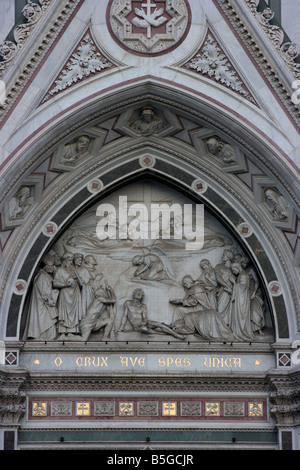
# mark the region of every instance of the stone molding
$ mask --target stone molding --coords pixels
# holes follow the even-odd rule
[[[6,41],[0,45],[0,55],[2,58],[2,62],[0,62],[0,78],[1,78],[10,64],[16,57],[21,51],[24,45],[41,19],[44,14],[51,3],[51,0],[39,0],[40,4],[31,1],[23,7],[22,13],[27,22],[19,25],[14,28],[14,41]]]
[[[33,47],[33,50],[28,53],[29,58],[26,64],[20,66],[19,61],[20,63],[24,54],[25,56],[25,49],[34,36],[35,30],[38,24],[42,22],[44,18],[52,13],[52,4],[47,5],[47,9],[42,12],[33,28],[29,29],[27,37],[21,46],[22,54],[19,53],[16,43],[7,44],[2,47],[2,52],[6,53],[6,60],[3,64],[3,69],[1,77],[7,83],[5,103],[0,105],[0,116],[3,120],[19,96],[30,80],[30,79],[46,55],[61,31],[71,16],[73,12],[82,0],[65,0],[63,6],[60,5],[60,9],[55,18],[51,20],[52,24],[47,25],[47,29],[43,34],[43,39],[39,37],[36,41],[38,45]],[[47,2],[50,0],[43,0]]]
[[[216,1],[230,22],[239,37],[243,42],[266,79],[277,95],[289,114],[298,126],[300,125],[299,112],[299,107],[292,102],[291,96],[293,92],[291,88],[292,83],[286,83],[283,77],[279,76],[281,68],[277,70],[268,57],[264,54],[263,49],[254,38],[249,24],[247,24],[245,17],[242,16],[236,4],[230,0],[216,0]],[[282,58],[276,51],[276,55],[278,59]],[[249,0],[255,2],[258,0]],[[286,70],[290,73],[289,69]]]
[[[245,0],[246,3],[250,10],[273,45],[277,51],[279,55],[284,61],[288,68],[292,73],[296,79],[300,79],[300,64],[295,62],[295,60],[299,55],[299,48],[297,44],[288,42],[286,44],[284,41],[284,33],[283,29],[270,23],[274,17],[274,13],[271,8],[267,8],[261,12],[257,11],[261,0]]]

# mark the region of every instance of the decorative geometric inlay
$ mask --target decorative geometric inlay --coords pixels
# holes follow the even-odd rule
[[[170,401],[166,401],[162,398],[148,398],[134,397],[129,401],[123,398],[112,397],[108,398],[91,397],[88,401],[84,399],[80,400],[74,397],[50,397],[41,399],[33,397],[29,399],[29,407],[32,411],[30,419],[40,419],[54,421],[59,417],[61,421],[65,420],[79,421],[83,419],[91,421],[118,421],[118,419],[143,421],[146,419],[153,422],[158,420],[191,421],[207,421],[211,420],[230,421],[246,420],[250,419],[260,421],[266,418],[264,411],[266,407],[266,399],[255,401],[250,397],[234,401],[224,397],[213,400],[203,398],[199,399],[187,398],[188,397],[176,398],[172,397]],[[278,353],[284,367],[291,365],[291,356],[287,353]]]
[[[206,402],[205,405],[205,416],[220,416],[220,403],[218,402]]]
[[[40,416],[42,417],[47,416],[47,402],[33,402],[32,407],[32,416]]]
[[[208,187],[206,182],[199,180],[195,180],[192,185],[192,187],[194,190],[195,191],[202,194],[203,193],[205,193]]]
[[[79,416],[90,416],[90,402],[77,402],[76,405],[76,415]]]
[[[58,228],[57,224],[53,222],[48,222],[50,223],[45,224],[42,231],[44,235],[50,238],[51,237],[53,237],[56,233],[58,229]]]
[[[226,86],[236,92],[240,94],[253,103],[256,104],[256,102],[242,81],[237,72],[234,68],[216,40],[211,33],[208,33],[206,39],[200,49],[194,57],[184,64],[184,68],[200,73]]]
[[[87,188],[92,194],[96,194],[100,192],[102,190],[103,186],[103,184],[101,180],[97,179],[90,181],[87,186]]]
[[[114,66],[98,49],[89,31],[82,40],[77,48],[74,52],[54,83],[50,88],[43,100],[42,103],[46,102],[52,96],[66,89],[72,85],[84,79],[101,72],[106,69],[112,68]]]
[[[120,402],[119,405],[119,416],[133,416],[134,414],[134,406],[133,402]]]
[[[269,283],[269,292],[270,292],[272,296],[277,297],[275,296],[280,296],[282,293],[282,289],[280,285],[277,281],[271,281],[273,282]]]
[[[254,403],[249,403],[248,408],[248,414],[250,417],[263,416],[263,403],[259,402],[252,402]]]
[[[7,351],[5,355],[5,365],[9,365],[10,366],[14,365],[18,365],[18,352],[16,351]]]
[[[175,402],[163,402],[162,407],[162,415],[165,416],[176,416],[177,414],[177,403]]]
[[[154,157],[147,155],[143,155],[145,156],[140,157],[139,162],[141,167],[148,168],[152,168],[154,167],[156,163],[156,159]]]
[[[291,354],[289,353],[278,353],[278,366],[281,367],[286,367],[291,366]]]
[[[27,288],[27,282],[23,280],[17,280],[14,287],[14,293],[17,295],[22,295],[26,292]]]
[[[182,41],[187,33],[190,23],[190,10],[187,0],[162,0],[158,1],[150,0],[111,0],[108,9],[108,15],[110,19],[111,34],[122,46],[132,51],[133,53],[155,55],[168,52]]]
[[[251,236],[253,232],[252,228],[246,223],[243,223],[239,225],[237,229],[240,234],[243,238],[247,238]]]

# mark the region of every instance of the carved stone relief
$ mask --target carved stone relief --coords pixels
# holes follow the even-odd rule
[[[189,27],[189,13],[188,2],[185,0],[138,1],[130,0],[112,0],[109,6],[110,24],[112,37],[133,53],[154,55],[156,54],[165,53],[180,42],[184,37]]]
[[[236,162],[237,158],[236,154],[233,147],[231,145],[224,142],[219,139],[220,138],[214,137],[210,137],[206,142],[209,152],[213,155],[218,157],[224,164],[228,165]]]
[[[224,85],[243,96],[253,103],[256,103],[254,99],[225,54],[224,53],[213,36],[209,33],[203,45],[197,54],[182,66],[185,68],[207,76]]]
[[[28,186],[22,186],[15,195],[10,202],[9,207],[9,219],[11,221],[24,218],[25,214],[34,203],[34,199],[32,195],[32,189]]]
[[[95,133],[97,132],[90,133],[92,132],[88,129],[83,134],[79,134],[71,140],[59,146],[54,153],[51,163],[51,170],[70,171],[79,164],[84,161],[88,158],[102,145],[104,138],[101,132]]]
[[[90,76],[111,68],[115,65],[107,59],[97,48],[89,32],[87,33],[76,50],[73,53],[70,59],[61,72],[59,76],[49,90],[42,102],[46,101],[54,95],[68,88],[72,85]]]
[[[161,185],[141,181],[109,196],[79,217],[55,244],[44,258],[43,263],[33,282],[28,309],[27,323],[23,336],[24,340],[55,341],[177,341],[242,342],[269,341],[273,334],[269,312],[264,300],[257,272],[243,251],[219,222],[209,213],[205,213],[204,234],[204,244],[200,250],[190,252],[186,247],[187,233],[182,229],[183,237],[176,237],[184,221],[174,210],[191,206],[191,201],[176,191]],[[156,235],[151,224],[151,237],[142,236],[153,221],[152,210],[158,206],[163,210],[170,208],[167,218],[161,218]],[[116,208],[116,212],[109,212],[111,208]],[[100,234],[99,227],[106,228]],[[144,209],[146,216],[140,217]]]
[[[0,63],[0,78],[8,66],[17,54],[22,48],[24,44],[27,40],[33,30],[44,14],[49,5],[51,0],[39,0],[40,5],[37,3],[31,1],[26,4],[22,11],[23,16],[26,18],[27,22],[19,25],[15,27],[14,32],[14,38],[15,42],[11,41],[6,41],[0,45],[0,56],[4,59]]]
[[[272,216],[275,220],[284,220],[288,218],[289,214],[289,208],[287,203],[282,195],[274,188],[266,188],[264,194],[265,192],[265,198],[269,209]]]

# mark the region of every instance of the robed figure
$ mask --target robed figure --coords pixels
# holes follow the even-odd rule
[[[253,332],[251,320],[251,307],[250,284],[250,277],[248,273],[242,269],[241,265],[235,262],[232,266],[232,271],[237,277],[233,292],[232,301],[232,309],[231,328],[235,335],[241,340],[245,341],[253,339]]]
[[[46,256],[44,259],[45,266],[40,271],[35,278],[34,281],[29,310],[29,317],[25,337],[30,338],[47,341],[50,341],[55,339],[57,335],[56,324],[58,320],[58,312],[56,306],[58,291],[53,288],[53,278],[52,274],[54,269],[54,261],[50,256]]]
[[[74,333],[80,333],[79,324],[81,317],[81,294],[76,272],[73,262],[73,254],[68,253],[64,255],[62,266],[57,269],[54,278],[54,287],[60,290],[58,302],[59,322],[58,332],[63,334]]]

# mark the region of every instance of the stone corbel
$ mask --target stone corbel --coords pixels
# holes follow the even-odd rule
[[[6,366],[0,366],[0,427],[14,426],[18,426],[21,418],[25,415],[25,403],[26,397],[24,388],[28,375],[28,371],[23,369],[13,367],[13,368]]]
[[[273,390],[270,395],[271,407],[270,412],[276,419],[278,427],[290,427],[299,426],[300,422],[300,370],[293,372],[284,371],[284,373],[277,372],[275,371],[271,373],[270,378],[272,389]]]

